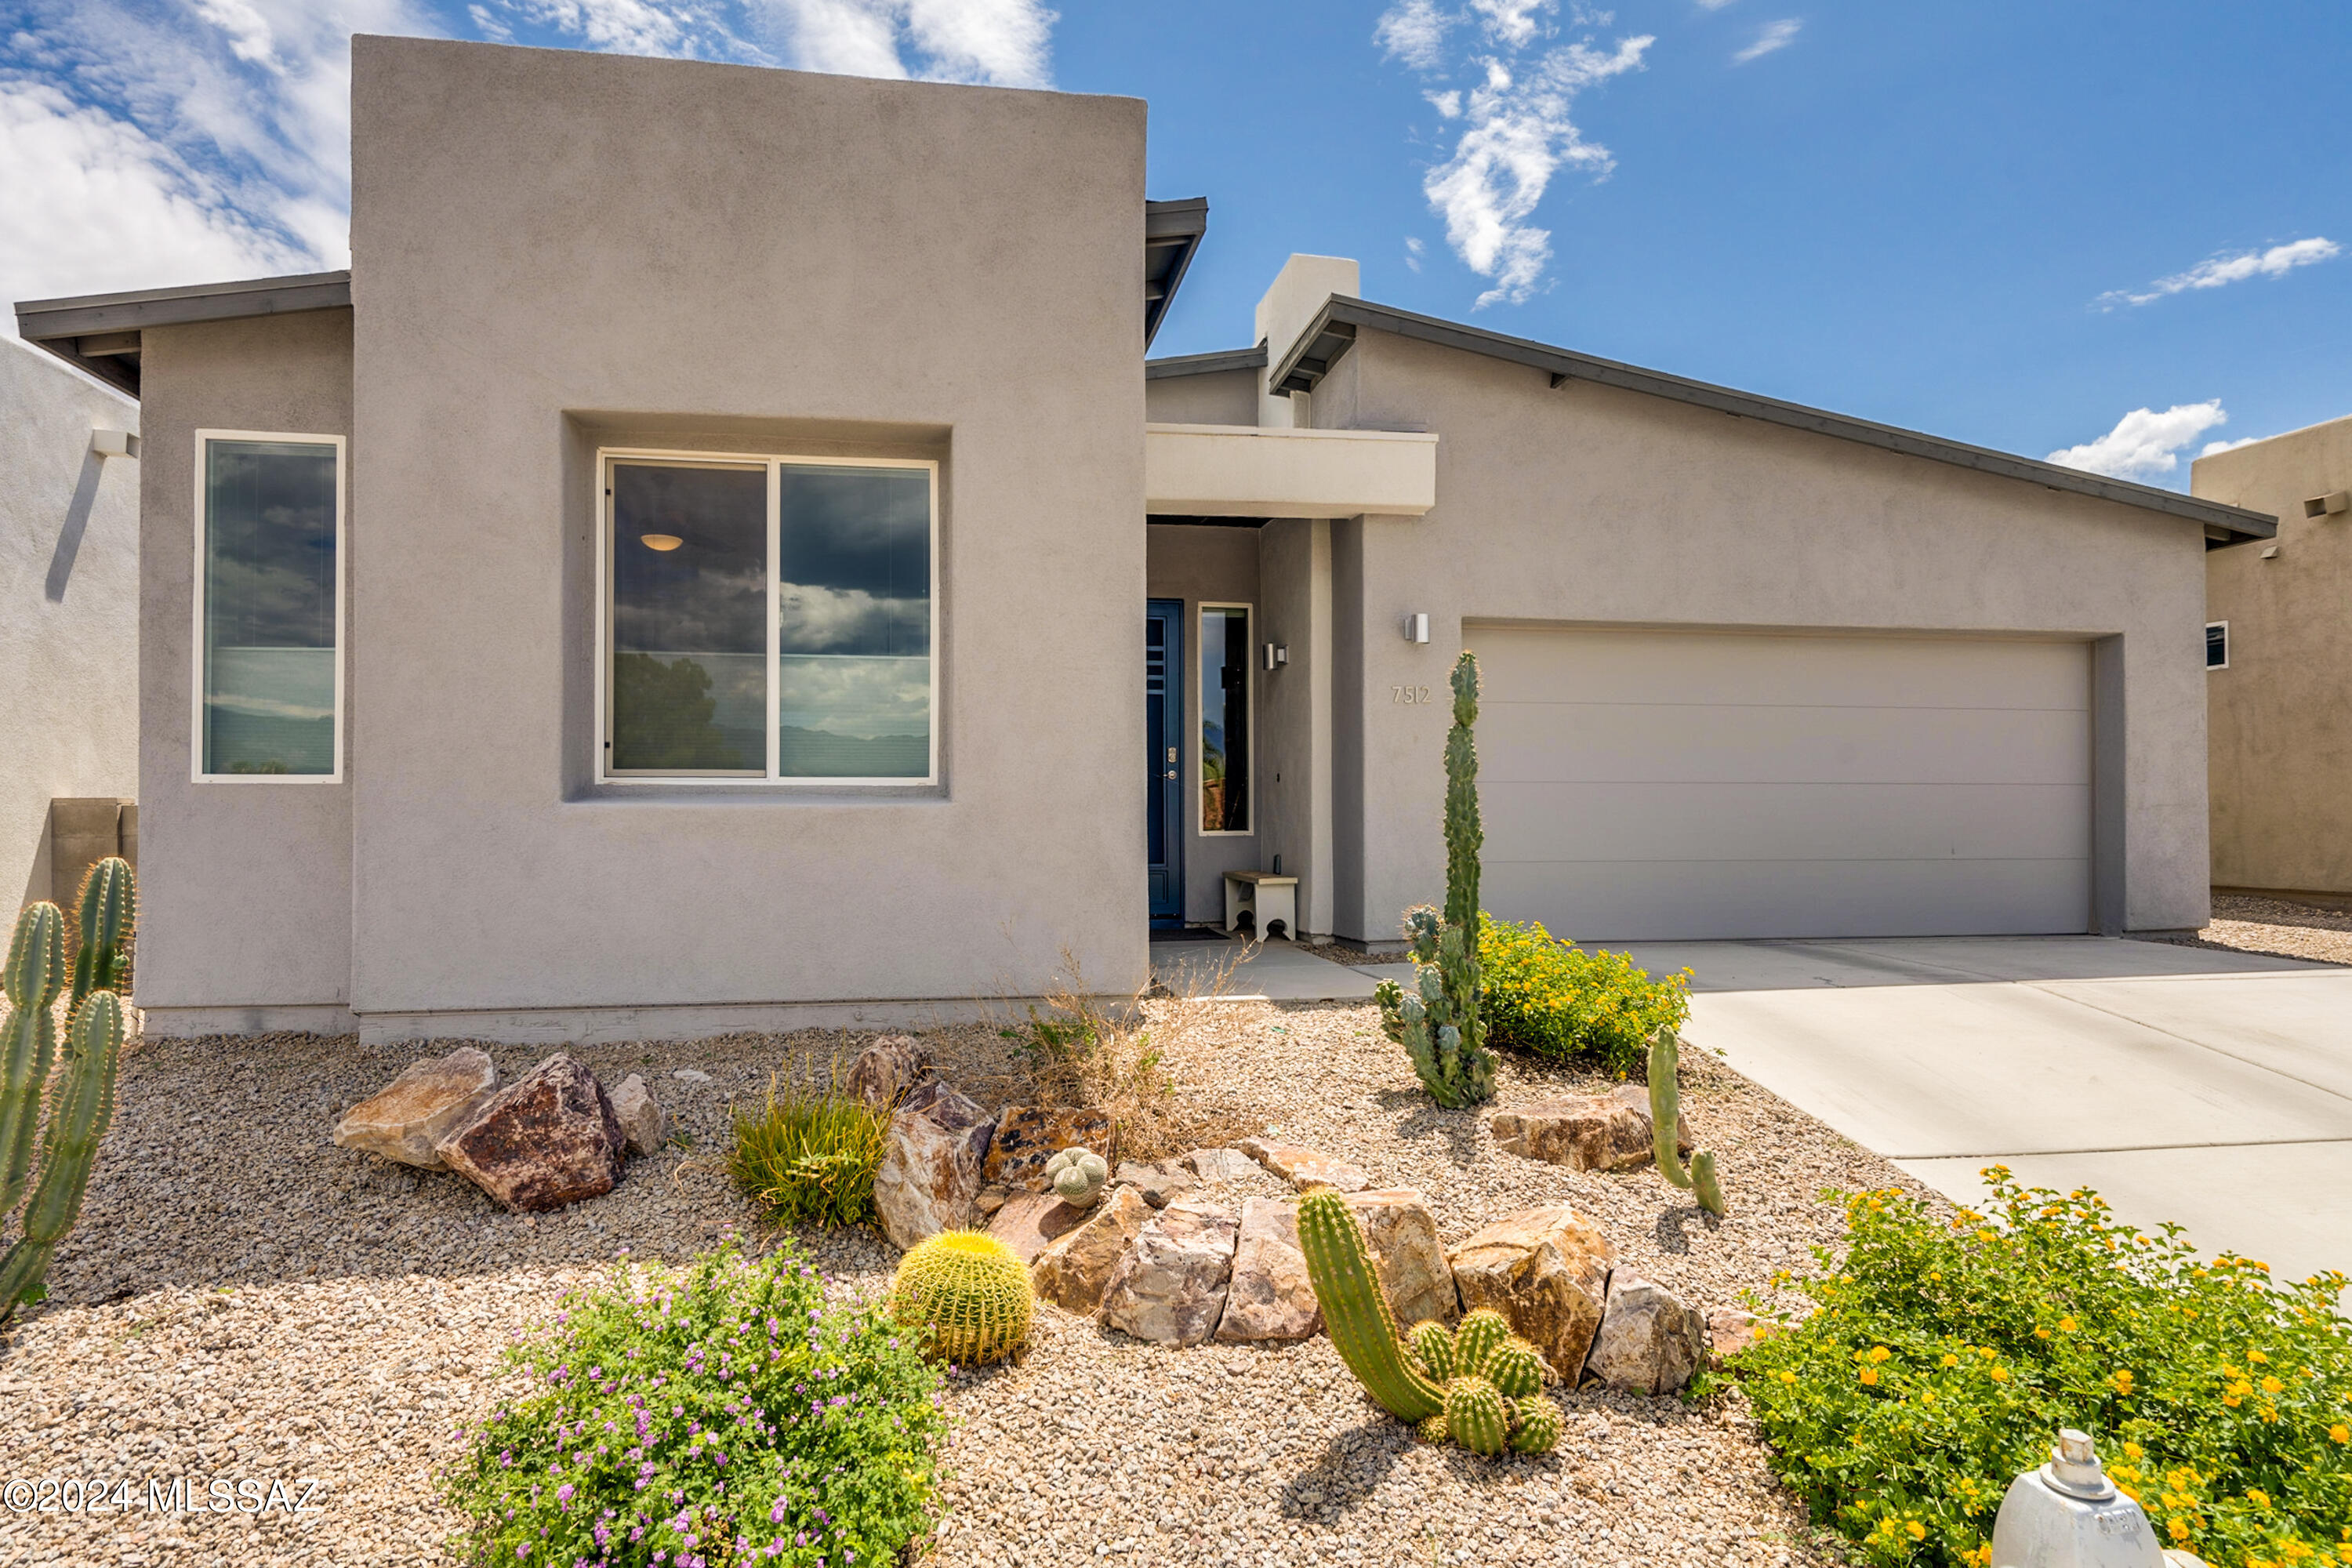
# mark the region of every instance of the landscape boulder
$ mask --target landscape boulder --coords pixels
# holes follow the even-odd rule
[[[1748,1348],[1769,1333],[1776,1326],[1770,1320],[1760,1318],[1743,1310],[1729,1308],[1718,1308],[1705,1313],[1709,1352],[1708,1363],[1711,1368],[1720,1370],[1727,1359]]]
[[[1622,1171],[1654,1161],[1653,1123],[1649,1115],[1606,1095],[1555,1098],[1490,1112],[1487,1123],[1500,1152],[1580,1170]]]
[[[1634,1111],[1648,1124],[1653,1121],[1649,1089],[1647,1084],[1629,1082],[1616,1086],[1605,1097]],[[1696,1149],[1690,1134],[1690,1119],[1688,1108],[1684,1106],[1678,1118],[1676,1144],[1678,1152],[1686,1159]]]
[[[1363,1226],[1380,1283],[1399,1324],[1406,1328],[1423,1321],[1454,1321],[1460,1310],[1453,1272],[1439,1237],[1433,1214],[1422,1194],[1412,1189],[1382,1189],[1347,1194],[1344,1200]]]
[[[1049,1244],[1032,1263],[1032,1280],[1037,1296],[1069,1311],[1093,1317],[1099,1310],[1111,1276],[1154,1212],[1135,1187],[1121,1187],[1109,1192],[1082,1215],[1081,1223]]]
[[[1667,1394],[1682,1389],[1706,1358],[1708,1328],[1699,1314],[1664,1288],[1621,1268],[1612,1272],[1608,1289],[1605,1311],[1585,1363],[1585,1372],[1617,1392],[1645,1394]]]
[[[607,1096],[587,1067],[561,1051],[539,1063],[521,1078],[479,1102],[436,1147],[442,1160],[510,1211],[548,1211],[609,1192],[621,1179],[625,1137]]]
[[[1263,1168],[1250,1157],[1233,1148],[1195,1149],[1179,1157],[1176,1163],[1192,1173],[1202,1183],[1213,1184],[1246,1180],[1257,1176]]]
[[[903,1250],[945,1230],[971,1227],[976,1217],[975,1203],[993,1122],[981,1106],[936,1078],[913,1089],[892,1115],[874,1186],[874,1202],[886,1237]]]
[[[1198,1177],[1173,1160],[1148,1163],[1133,1162],[1122,1163],[1116,1167],[1111,1179],[1112,1185],[1134,1187],[1150,1206],[1160,1209],[1198,1185]]]
[[[1090,1211],[1071,1206],[1054,1194],[1025,1192],[1013,1194],[994,1210],[987,1227],[989,1234],[1007,1245],[1026,1266],[1032,1264],[1048,1247],[1083,1223]]]
[[[376,1094],[351,1109],[333,1130],[332,1140],[338,1145],[380,1154],[403,1163],[432,1171],[446,1168],[437,1150],[438,1142],[496,1089],[498,1074],[488,1056],[476,1047],[463,1047],[443,1058],[415,1062]]]
[[[1205,1342],[1219,1327],[1225,1305],[1239,1225],[1232,1210],[1202,1200],[1180,1198],[1150,1218],[1113,1272],[1103,1297],[1101,1320],[1110,1326],[1146,1341],[1188,1346]]]
[[[1048,1185],[1044,1173],[1047,1161],[1066,1147],[1082,1146],[1109,1160],[1113,1126],[1109,1115],[1101,1110],[1008,1107],[999,1116],[983,1170],[984,1181],[1013,1190],[1045,1192]]]
[[[1302,1193],[1324,1187],[1345,1194],[1361,1191],[1372,1185],[1369,1175],[1350,1163],[1317,1151],[1260,1138],[1249,1138],[1235,1145],[1236,1149]]]
[[[631,1073],[609,1095],[614,1112],[624,1133],[627,1152],[651,1156],[662,1148],[667,1138],[667,1117],[641,1076]]]
[[[1491,1308],[1503,1313],[1517,1334],[1534,1343],[1556,1373],[1572,1382],[1583,1366],[1606,1308],[1613,1249],[1601,1233],[1565,1204],[1516,1212],[1470,1236],[1447,1254],[1463,1311]]]
[[[1229,1285],[1215,1337],[1227,1343],[1304,1340],[1322,1330],[1322,1316],[1298,1243],[1297,1204],[1286,1200],[1254,1197],[1244,1200],[1241,1213]]]
[[[933,1077],[927,1054],[912,1037],[897,1035],[879,1037],[866,1047],[852,1064],[845,1089],[877,1111],[889,1112],[912,1091]]]

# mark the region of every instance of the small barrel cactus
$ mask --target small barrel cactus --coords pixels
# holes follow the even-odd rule
[[[1526,1453],[1549,1452],[1559,1441],[1562,1424],[1557,1408],[1538,1394],[1547,1367],[1537,1347],[1512,1332],[1507,1318],[1485,1308],[1469,1313],[1454,1331],[1433,1321],[1416,1325],[1410,1336],[1413,1358],[1440,1389],[1444,1413],[1421,1421],[1416,1430],[1424,1441],[1440,1444],[1450,1439],[1484,1455],[1502,1452],[1496,1439],[1490,1394],[1500,1402],[1503,1426],[1510,1450]]]
[[[1512,1337],[1509,1322],[1500,1312],[1486,1308],[1468,1312],[1454,1333],[1454,1375],[1485,1375],[1484,1367],[1487,1356]]]
[[[1481,1376],[1456,1377],[1446,1384],[1444,1418],[1449,1437],[1468,1450],[1487,1457],[1498,1456],[1507,1449],[1510,1431],[1509,1408],[1495,1386]]]
[[[1049,1160],[1044,1172],[1050,1187],[1065,1204],[1080,1208],[1090,1206],[1097,1201],[1108,1178],[1108,1165],[1103,1157],[1081,1146],[1064,1149]]]
[[[957,1366],[982,1364],[1004,1359],[1022,1344],[1029,1329],[1034,1301],[1029,1270],[1011,1248],[982,1231],[947,1231],[922,1241],[905,1255],[895,1276],[889,1300],[892,1314],[903,1324],[923,1334],[926,1352]]]
[[[1431,1378],[1441,1383],[1448,1380],[1453,1376],[1454,1338],[1443,1323],[1433,1320],[1415,1325],[1410,1334],[1411,1349]]]
[[[1513,1428],[1509,1445],[1515,1452],[1536,1454],[1549,1452],[1557,1446],[1563,1430],[1563,1419],[1560,1410],[1549,1400],[1538,1395],[1512,1401]]]

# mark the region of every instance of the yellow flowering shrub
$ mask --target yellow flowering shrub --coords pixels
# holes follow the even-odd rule
[[[1688,971],[1654,979],[1622,953],[1587,952],[1551,936],[1540,923],[1504,921],[1480,914],[1479,955],[1486,1043],[1557,1059],[1580,1058],[1622,1079],[1644,1070],[1649,1043],[1663,1028],[1679,1028],[1688,1015]]]
[[[1994,1519],[2012,1478],[2043,1461],[2061,1426],[2091,1432],[2115,1482],[2143,1506],[2163,1542],[2227,1568],[2352,1561],[2352,1324],[2337,1314],[2340,1273],[2281,1287],[2258,1262],[2230,1257],[2201,1264],[2175,1226],[2152,1237],[2117,1224],[2096,1194],[2023,1188],[1994,1166],[1994,1213],[1939,1218],[1925,1203],[1893,1191],[1846,1195],[1849,1245],[1843,1258],[1818,1248],[1819,1275],[1794,1283],[1816,1308],[1733,1361],[1773,1451],[1773,1467],[1822,1522],[1846,1537],[1861,1563],[1981,1567]]]

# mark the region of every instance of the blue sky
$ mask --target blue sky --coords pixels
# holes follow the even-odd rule
[[[352,30],[429,34],[1138,95],[1151,101],[1151,192],[1211,197],[1212,235],[1154,351],[1175,353],[1242,343],[1256,294],[1294,249],[1358,257],[1370,298],[1665,370],[2179,488],[2198,450],[2352,413],[2352,157],[2341,84],[2352,80],[2352,13],[2339,0],[1864,3],[1861,0],[1622,0],[1610,11],[1565,0],[1393,0],[1393,4],[953,0],[9,0],[0,53],[0,284],[11,300],[345,265],[347,37]]]

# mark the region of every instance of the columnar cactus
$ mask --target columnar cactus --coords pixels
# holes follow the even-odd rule
[[[78,1218],[97,1149],[110,1123],[123,1029],[123,1010],[112,991],[91,992],[68,1028],[63,1085],[54,1098],[42,1146],[42,1172],[24,1216],[23,1234],[0,1259],[0,1318],[24,1300],[38,1299],[55,1250]]]
[[[1004,1359],[1024,1342],[1031,1321],[1034,1300],[1029,1271],[1009,1247],[981,1231],[948,1231],[923,1240],[905,1255],[895,1276],[890,1295],[891,1312],[902,1323],[924,1335],[923,1348],[936,1358],[959,1365],[978,1365]]]
[[[1456,1331],[1431,1321],[1414,1326],[1407,1353],[1376,1277],[1361,1226],[1340,1195],[1317,1191],[1300,1201],[1298,1222],[1300,1247],[1334,1347],[1375,1400],[1432,1444],[1454,1441],[1481,1455],[1548,1452],[1558,1441],[1561,1426],[1558,1410],[1538,1394],[1544,1363],[1533,1345],[1513,1334],[1502,1315],[1485,1309],[1470,1313]]]
[[[1654,1130],[1654,1152],[1660,1173],[1674,1185],[1693,1190],[1701,1207],[1721,1217],[1726,1212],[1712,1152],[1696,1152],[1686,1173],[1679,1157],[1678,1041],[1675,1029],[1666,1028],[1653,1039],[1649,1055],[1648,1083]]]
[[[1454,720],[1444,752],[1447,784],[1444,828],[1448,862],[1446,905],[1443,913],[1423,905],[1406,912],[1402,928],[1420,969],[1412,993],[1391,981],[1382,981],[1375,993],[1388,1037],[1405,1047],[1421,1081],[1440,1105],[1452,1109],[1484,1101],[1494,1094],[1495,1058],[1484,1048],[1478,941],[1480,853],[1484,842],[1476,787],[1477,761],[1472,731],[1477,716],[1478,674],[1475,655],[1465,649],[1453,670]]]
[[[73,964],[68,1016],[79,1010],[87,997],[99,989],[126,994],[130,966],[130,950],[136,925],[136,888],[131,866],[119,857],[106,857],[93,865],[86,875],[78,901],[78,947]]]
[[[26,908],[14,929],[0,984],[8,1005],[7,1016],[0,1024],[0,1224],[16,1208],[29,1178],[43,1097],[53,1066],[57,1039],[54,1006],[66,975],[64,921],[54,904],[40,901]]]
[[[1049,1159],[1044,1173],[1052,1189],[1064,1203],[1082,1209],[1096,1204],[1109,1176],[1108,1165],[1103,1157],[1079,1146],[1064,1149]]]

